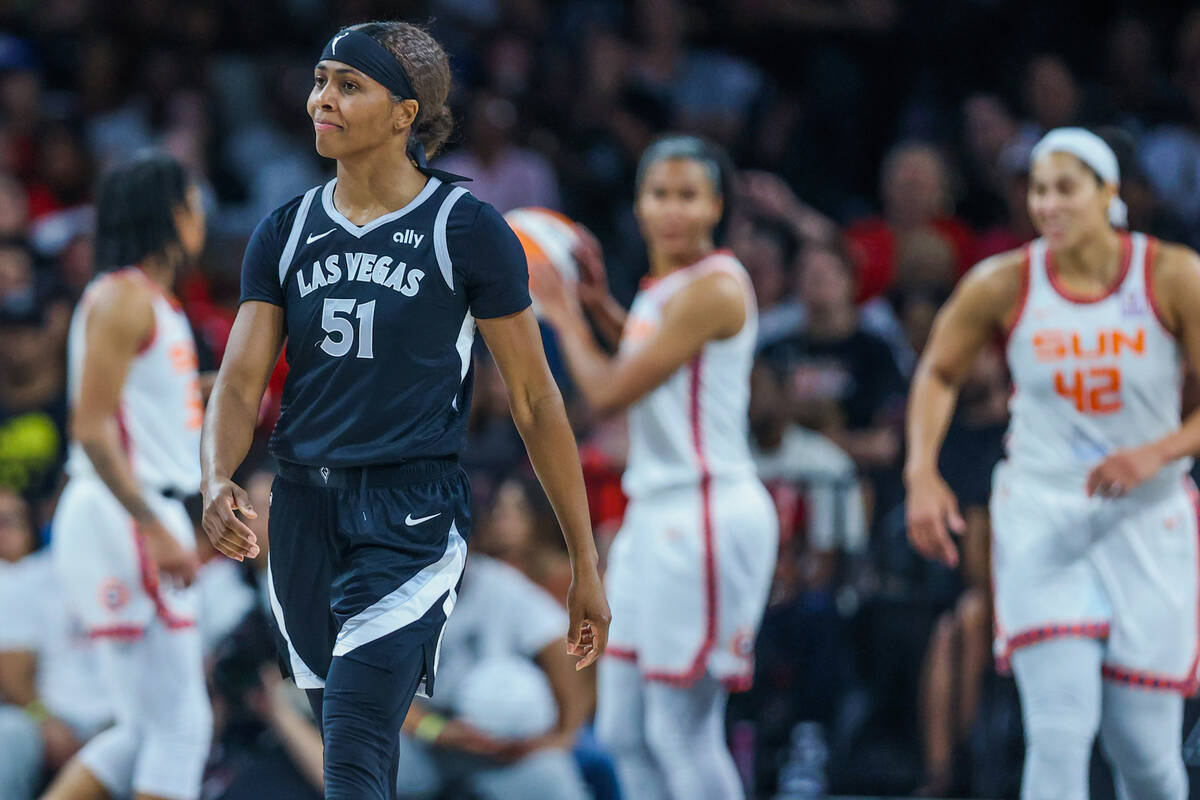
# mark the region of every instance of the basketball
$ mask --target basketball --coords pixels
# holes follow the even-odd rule
[[[491,656],[477,662],[463,678],[456,693],[456,712],[460,718],[490,735],[502,738],[524,739],[543,735],[553,728],[557,713],[556,700],[547,678],[540,668],[527,658],[510,656]]]
[[[516,234],[525,252],[531,277],[539,270],[555,269],[569,285],[578,281],[579,269],[572,252],[580,240],[574,229],[575,222],[561,213],[541,207],[524,207],[511,210],[503,216]],[[532,307],[536,315],[541,316],[538,302],[534,297]]]

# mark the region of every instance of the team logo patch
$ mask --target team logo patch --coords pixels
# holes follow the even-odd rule
[[[749,658],[753,655],[756,635],[752,629],[742,628],[735,632],[731,642],[731,648],[734,654],[741,658]]]
[[[1121,309],[1122,315],[1126,317],[1139,316],[1145,313],[1146,309],[1146,305],[1143,297],[1137,292],[1126,292],[1121,299]]]
[[[102,605],[110,611],[116,611],[127,605],[130,599],[130,592],[127,586],[120,580],[111,576],[100,585],[99,598]]]

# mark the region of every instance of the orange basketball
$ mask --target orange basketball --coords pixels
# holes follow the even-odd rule
[[[572,252],[579,240],[574,228],[574,222],[567,216],[549,209],[537,207],[526,207],[511,210],[503,216],[516,234],[525,252],[531,277],[541,270],[555,269],[571,287],[578,281],[579,269]],[[535,298],[533,304],[534,314],[541,315]]]

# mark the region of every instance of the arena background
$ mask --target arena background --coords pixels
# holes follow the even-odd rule
[[[635,158],[658,132],[698,131],[727,147],[741,172],[727,243],[751,270],[762,314],[762,356],[755,374],[751,429],[783,523],[780,566],[760,639],[756,687],[729,704],[730,745],[753,797],[816,797],[824,784],[834,794],[1013,797],[1018,789],[1023,744],[1015,688],[991,663],[986,507],[990,469],[1000,454],[1008,386],[1002,362],[994,352],[981,360],[963,393],[942,464],[968,515],[962,568],[953,571],[922,561],[906,545],[899,469],[906,386],[936,309],[968,266],[1033,235],[1023,207],[1028,150],[1042,131],[1065,124],[1117,127],[1132,228],[1200,247],[1200,13],[1169,2],[1050,3],[1032,0],[639,0],[445,0],[426,2],[231,0],[9,0],[0,11],[0,489],[0,586],[26,551],[25,532],[44,545],[60,483],[67,418],[64,390],[65,331],[74,302],[92,275],[90,198],[98,173],[144,147],[160,147],[180,158],[202,182],[210,215],[208,252],[177,288],[198,339],[203,369],[217,368],[235,311],[240,258],[248,235],[262,215],[330,175],[331,165],[315,155],[304,102],[320,45],[342,24],[386,17],[426,23],[452,56],[458,128],[441,165],[476,178],[471,190],[502,210],[531,205],[553,207],[586,224],[603,242],[612,293],[628,304],[646,267],[630,206]],[[212,623],[206,633],[218,727],[204,797],[315,798],[311,767],[291,744],[286,690],[276,688],[256,594],[257,571],[217,560],[205,568]],[[529,488],[524,452],[509,419],[499,376],[481,349],[468,459],[477,501],[476,548],[513,564],[558,597],[571,575],[544,499]],[[560,367],[583,457],[601,552],[620,521],[621,420],[597,420],[575,401]],[[597,797],[617,797],[605,776],[605,756],[585,733],[576,752]],[[264,405],[258,445],[242,479],[270,470],[261,446],[277,410],[280,369]],[[53,599],[33,595],[22,609],[0,608],[0,633],[19,614]],[[1096,758],[1093,795],[1112,797],[1107,771]],[[0,657],[0,702],[10,680]]]

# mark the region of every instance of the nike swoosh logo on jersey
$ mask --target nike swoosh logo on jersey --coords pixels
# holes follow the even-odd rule
[[[325,237],[334,232],[336,228],[327,231],[323,233],[315,235],[311,234],[307,236],[306,244],[310,244],[313,242]]]
[[[425,522],[435,518],[441,515],[441,512],[440,512],[427,516],[418,518],[414,518],[410,512],[406,517],[405,522],[406,526],[414,526]]]

